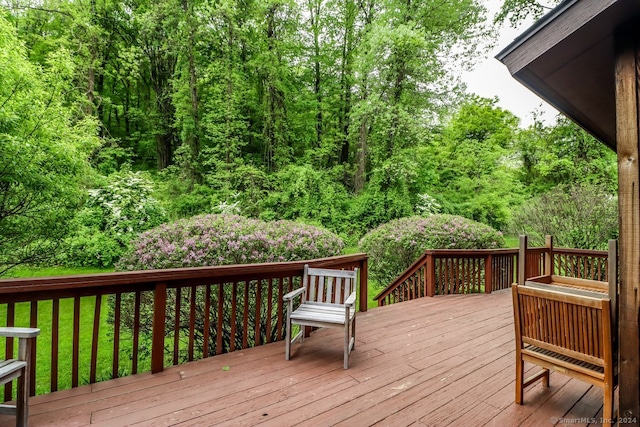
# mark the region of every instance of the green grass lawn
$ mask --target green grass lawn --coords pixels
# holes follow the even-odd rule
[[[52,342],[52,301],[39,301],[38,306],[38,326],[41,330],[41,334],[36,341],[36,394],[42,394],[50,391],[51,354]],[[58,389],[70,388],[72,379],[73,340],[73,326],[74,298],[60,299],[59,325]],[[96,297],[81,297],[80,302],[79,370],[79,384],[89,384],[91,352]],[[111,378],[113,358],[113,325],[108,322],[109,304],[107,296],[101,298],[100,308],[97,373],[97,381]],[[56,267],[42,268],[23,266],[11,270],[11,277],[29,277],[52,276],[109,272],[113,270]],[[119,361],[121,375],[131,371],[131,362],[130,358],[132,345],[130,337],[121,332]],[[30,303],[18,303],[15,309],[15,326],[29,327],[30,311]],[[1,304],[0,309],[0,326],[6,326],[6,304]],[[144,363],[139,366],[140,372],[146,367]],[[0,346],[4,347],[4,339],[1,339]],[[17,343],[13,345],[17,355]]]
[[[74,268],[70,267],[60,267],[56,266],[50,267],[40,267],[26,266],[20,265],[22,266],[17,266],[7,272],[6,277],[9,278],[18,278],[41,277],[72,275],[98,273],[104,273],[113,272],[113,269],[103,269],[83,267],[78,267]]]
[[[519,246],[519,236],[517,236],[505,235],[504,237],[506,242],[505,247],[508,248],[518,248]]]

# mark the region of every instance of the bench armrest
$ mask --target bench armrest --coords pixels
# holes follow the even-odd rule
[[[36,328],[9,327],[0,327],[0,337],[26,338],[33,338],[37,337],[40,333],[40,329]]]
[[[283,296],[283,300],[285,301],[289,301],[298,296],[306,292],[306,288],[302,287],[290,292]]]
[[[350,305],[350,306],[354,305],[354,304],[356,300],[356,292],[353,292],[347,299],[344,303],[344,305]]]

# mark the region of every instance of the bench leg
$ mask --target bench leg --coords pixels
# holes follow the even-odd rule
[[[520,352],[516,350],[516,358],[517,356],[516,364],[516,368],[515,399],[515,403],[521,405],[523,401],[524,377],[523,378],[524,372],[524,363],[521,357]]]
[[[613,390],[614,390],[613,386],[609,384],[605,384],[604,389],[603,418],[603,427],[609,427],[613,425],[610,421],[612,421],[613,417],[613,404],[614,394]]]

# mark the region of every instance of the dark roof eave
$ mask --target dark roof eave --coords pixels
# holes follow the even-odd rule
[[[507,46],[494,57],[502,62],[504,58],[515,50],[553,21],[580,0],[565,0],[549,12],[542,17],[520,35],[514,39],[514,41]]]

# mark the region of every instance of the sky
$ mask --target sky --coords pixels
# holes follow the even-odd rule
[[[510,111],[520,118],[522,127],[526,127],[532,123],[532,111],[539,110],[542,114],[542,120],[548,124],[552,124],[557,114],[557,110],[544,101],[512,77],[504,65],[494,58],[496,54],[508,45],[520,34],[533,24],[533,20],[529,20],[516,29],[511,28],[507,22],[499,31],[499,37],[495,45],[477,65],[472,71],[463,73],[462,78],[467,85],[468,91],[484,97],[491,98],[497,96],[499,100],[499,106]],[[499,10],[502,0],[484,0],[492,20],[494,14]]]

